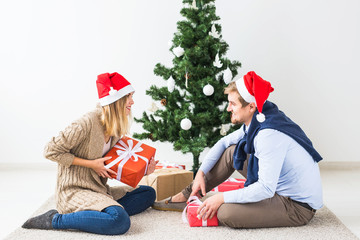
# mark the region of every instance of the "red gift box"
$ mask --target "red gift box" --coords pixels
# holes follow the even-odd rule
[[[182,218],[184,223],[189,223],[190,227],[201,227],[218,226],[218,222],[217,215],[216,213],[211,219],[204,220],[198,218],[197,210],[202,203],[196,196],[191,196],[188,200],[187,205],[184,210],[182,214]]]
[[[132,187],[136,187],[139,182],[146,173],[148,164],[150,159],[155,155],[156,149],[143,143],[138,140],[131,138],[127,137],[123,137],[116,144],[104,157],[113,156],[110,160],[105,161],[106,167],[111,169],[116,172],[117,172],[117,176],[111,173],[110,176]]]
[[[158,162],[160,163],[156,164],[155,169],[173,168],[176,168],[185,170],[185,165],[181,165],[173,163],[163,162]]]
[[[228,179],[210,191],[221,192],[223,192],[240,189],[240,188],[244,188],[244,185],[246,181],[246,179],[240,179],[230,178]]]

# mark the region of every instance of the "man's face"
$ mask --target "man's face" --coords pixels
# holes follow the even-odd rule
[[[242,105],[239,100],[239,96],[240,96],[238,92],[233,91],[228,94],[228,104],[227,111],[232,113],[231,114],[231,122],[234,124],[245,124],[248,126],[251,122],[254,112],[253,108],[254,106],[253,102],[245,107],[242,107]]]

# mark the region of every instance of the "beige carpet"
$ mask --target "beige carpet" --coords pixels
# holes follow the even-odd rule
[[[229,239],[233,240],[238,239],[245,239],[249,240],[256,239],[317,239],[339,239],[343,240],[350,239],[359,239],[346,228],[330,210],[325,207],[318,211],[312,221],[307,225],[302,227],[288,228],[249,229],[233,229],[221,226],[219,227],[210,227],[192,228],[182,222],[181,213],[177,212],[166,212],[149,209],[142,213],[131,217],[131,228],[125,235],[119,236],[106,236],[73,231],[32,230],[24,229],[20,227],[10,234],[5,239],[28,239],[32,240],[51,239],[60,239],[62,240],[73,239],[139,239],[144,240],[149,239],[153,240],[186,239]],[[34,214],[35,215],[45,212],[54,207],[54,199],[52,196]]]

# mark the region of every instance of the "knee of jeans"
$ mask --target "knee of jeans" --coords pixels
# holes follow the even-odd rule
[[[156,193],[154,189],[155,188],[153,188],[149,186],[140,186],[140,188],[142,188],[145,193],[146,191],[147,195],[147,199],[149,200],[151,206],[153,204],[156,198]]]
[[[113,212],[113,214],[111,214],[113,218],[113,221],[107,226],[108,228],[108,234],[111,235],[118,235],[126,233],[129,229],[131,224],[130,219],[127,213],[122,207],[118,206],[113,206],[116,211]]]

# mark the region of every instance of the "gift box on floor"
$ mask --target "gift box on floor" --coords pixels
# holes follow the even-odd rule
[[[139,185],[146,185],[150,186],[154,188],[156,192],[156,201],[158,201],[174,195],[181,191],[193,181],[193,172],[179,169],[175,168],[166,168],[164,169],[157,169],[151,174],[143,177],[143,178],[139,183]]]
[[[220,184],[218,186],[211,190],[212,191],[219,192],[223,192],[240,189],[240,188],[244,188],[244,185],[246,181],[246,179],[242,179],[228,178],[227,180]]]
[[[146,172],[148,164],[150,159],[155,155],[156,149],[143,143],[138,140],[128,137],[123,137],[116,144],[104,157],[113,156],[110,160],[105,161],[105,167],[117,172],[117,176],[109,174],[114,178],[132,187],[136,187],[138,183],[143,177]]]
[[[159,161],[157,165],[156,163],[155,169],[171,168],[176,168],[185,170],[185,165],[181,165],[173,163],[171,163],[164,161],[160,161],[160,163]]]
[[[211,219],[204,220],[198,218],[197,210],[202,203],[196,196],[193,196],[188,199],[187,205],[184,210],[182,214],[182,219],[184,223],[189,223],[190,227],[201,227],[218,226],[217,212]]]

